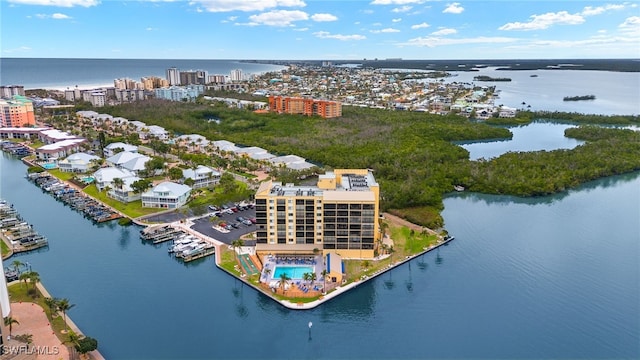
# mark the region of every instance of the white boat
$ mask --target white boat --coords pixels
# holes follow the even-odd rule
[[[197,254],[205,249],[206,245],[205,243],[201,242],[197,243],[192,248],[182,251],[181,256],[184,257]]]
[[[174,244],[168,249],[169,253],[178,253],[183,251],[184,250],[191,244],[198,241],[199,240],[195,237],[191,235],[183,235],[174,241]]]

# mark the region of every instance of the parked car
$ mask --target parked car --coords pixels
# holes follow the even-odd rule
[[[257,222],[256,218],[254,217],[250,218],[249,217],[250,222],[254,224]]]
[[[237,229],[238,227],[239,229],[239,223],[235,222],[234,223],[230,223],[230,224],[232,227]]]
[[[246,219],[245,218],[241,216],[238,216],[236,219],[237,221],[242,222]]]
[[[214,205],[210,205],[208,206],[209,210],[213,211],[217,211],[220,209],[216,206]]]
[[[250,221],[251,220],[245,219],[241,222],[245,225],[250,226],[254,224]]]

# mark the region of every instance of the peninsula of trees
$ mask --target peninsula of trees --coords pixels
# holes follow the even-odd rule
[[[572,101],[591,100],[595,100],[596,96],[594,95],[583,95],[581,96],[567,96],[563,98],[563,101]]]
[[[508,129],[475,122],[456,115],[443,116],[414,112],[404,112],[344,106],[342,118],[330,120],[296,115],[258,114],[245,110],[229,108],[220,103],[211,104],[200,100],[197,104],[153,100],[100,109],[106,113],[161,126],[176,133],[198,133],[212,140],[226,139],[235,143],[262,147],[275,154],[296,154],[327,168],[372,168],[380,184],[383,210],[394,212],[422,225],[437,227],[443,225],[440,213],[443,207],[443,195],[453,190],[454,185],[461,185],[470,191],[523,196],[534,196],[555,193],[600,177],[640,170],[640,132],[600,127],[583,127],[567,132],[567,136],[585,140],[585,144],[574,149],[506,154],[490,160],[470,161],[468,151],[453,142],[489,139],[509,139],[512,135]],[[523,123],[542,118],[563,121],[581,122],[579,114],[523,112]],[[615,116],[615,123],[640,124],[638,116]],[[584,118],[591,123],[607,123],[610,117],[593,115]],[[286,182],[296,181],[295,173],[279,172],[276,176],[287,177]],[[209,122],[210,118],[220,119],[220,122]]]
[[[479,75],[481,76],[475,76],[474,79],[473,77],[474,81],[485,81],[490,82],[488,81],[495,82],[509,82],[513,80],[510,78],[492,77],[484,75]]]

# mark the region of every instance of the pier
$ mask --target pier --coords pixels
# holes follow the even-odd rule
[[[0,199],[0,239],[5,242],[10,251],[6,256],[7,258],[16,253],[29,251],[48,246],[48,241],[46,237],[37,233],[34,229],[32,225],[25,222],[13,207],[13,206],[5,201]]]

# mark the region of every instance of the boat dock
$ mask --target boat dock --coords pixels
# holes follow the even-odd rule
[[[98,223],[105,222],[121,218],[121,214],[115,211],[96,200],[58,179],[46,172],[40,173],[32,173],[27,175],[27,178],[46,192],[50,193],[59,200],[68,205],[77,211],[82,212],[87,217]]]
[[[170,225],[155,225],[146,228],[140,231],[140,237],[144,240],[149,240],[153,242],[153,244],[157,244],[168,241],[174,240],[178,236],[184,234],[181,230],[175,228]]]
[[[205,249],[198,253],[191,255],[183,256],[182,258],[184,262],[188,262],[202,258],[211,255],[215,254],[215,246],[213,245],[207,245],[207,247],[205,247]]]
[[[10,250],[10,254],[29,251],[48,246],[48,241],[46,237],[37,233],[33,228],[33,226],[24,221],[10,203],[0,199],[0,235],[1,241],[4,241]]]

